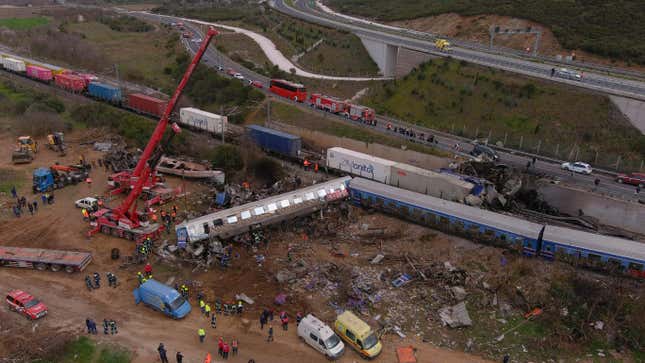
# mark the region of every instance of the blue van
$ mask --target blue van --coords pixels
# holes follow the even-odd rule
[[[155,280],[150,279],[142,284],[137,288],[133,292],[136,304],[143,303],[156,310],[160,311],[174,319],[181,319],[190,313],[191,307],[188,301],[181,296],[179,292],[172,288]]]

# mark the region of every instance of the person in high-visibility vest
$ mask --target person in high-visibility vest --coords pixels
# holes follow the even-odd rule
[[[204,361],[204,363],[211,363],[211,354],[209,353],[208,352]]]
[[[199,328],[201,329],[198,329],[198,334],[200,342],[201,343],[203,343],[206,335],[205,330],[203,328]]]
[[[153,213],[151,217],[153,222],[156,223],[157,221],[157,217],[156,212],[154,215]]]
[[[308,169],[311,164],[311,162],[306,159],[304,159],[303,164],[303,166],[305,170]]]
[[[83,218],[86,222],[87,221],[89,217],[89,213],[88,213],[87,209],[83,208],[81,212],[82,212]]]
[[[319,165],[320,164],[316,163],[314,165],[314,171],[317,173],[319,169]]]
[[[209,304],[206,304],[204,310],[206,317],[210,317],[211,308]]]
[[[206,305],[203,300],[200,300],[199,303],[200,308],[202,313],[205,313],[205,305]]]

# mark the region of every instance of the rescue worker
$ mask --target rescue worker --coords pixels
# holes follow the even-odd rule
[[[203,343],[205,338],[205,332],[203,328],[199,328],[198,330],[198,334],[200,342],[201,343]]]
[[[37,200],[34,200],[33,203],[34,212],[37,212],[38,210],[38,204]]]
[[[232,351],[232,355],[237,355],[238,351],[238,342],[236,338],[234,336],[231,342]]]
[[[144,278],[143,274],[139,271],[138,273],[137,271],[137,278],[139,282],[139,286],[140,285],[144,282]]]
[[[28,209],[30,213],[30,215],[32,215],[33,217],[34,212],[33,207],[31,203],[28,203]]]
[[[97,334],[97,330],[95,320],[94,322],[91,318],[90,321],[90,327],[91,333],[95,335]]]
[[[86,322],[87,332],[89,335],[91,332],[91,326],[90,319],[88,318],[86,318]]]
[[[108,331],[109,327],[109,323],[107,319],[104,319],[103,322],[103,326],[105,336],[106,335],[110,333]]]
[[[211,328],[216,328],[216,314],[214,313],[211,317]]]
[[[286,313],[281,317],[281,321],[283,330],[287,331],[288,329],[289,318],[288,317]]]
[[[296,317],[296,321],[298,326],[301,321],[303,317],[303,314],[301,312],[297,312]]]
[[[145,273],[148,277],[152,275],[152,268],[150,264],[151,263],[146,263],[145,268],[144,266],[144,271]]]
[[[222,355],[224,359],[228,359],[228,357],[230,350],[230,345],[229,347],[228,343],[224,342],[223,347],[223,355]]]
[[[184,285],[181,286],[183,286],[182,288],[184,292],[186,300],[187,298],[188,300],[189,294],[189,290],[188,286]]]
[[[94,278],[95,288],[100,288],[100,274],[96,272],[93,275]]]
[[[218,342],[218,353],[221,357],[223,354],[223,338],[221,337],[219,337]]]
[[[117,334],[118,334],[117,325],[117,324],[114,320],[110,320],[109,322],[110,326],[110,332],[112,335]]]
[[[158,350],[161,361],[161,363],[169,363],[167,357],[166,349],[165,348],[163,343],[160,343],[158,347]],[[178,357],[180,353],[178,351]]]
[[[206,305],[203,300],[200,300],[199,303],[200,309],[203,314],[205,313],[205,305]]]
[[[177,363],[182,363],[183,359],[183,354],[181,352],[177,352],[176,357]]]
[[[210,317],[211,309],[210,305],[208,304],[206,304],[204,310],[205,314],[207,318]]]
[[[82,211],[83,220],[86,221],[87,221],[89,217],[89,213],[88,213],[87,209],[83,208],[82,209],[81,213]]]
[[[270,326],[268,331],[268,335],[267,342],[272,342],[274,340],[273,335],[273,328],[274,327]]]
[[[178,207],[175,205],[173,205],[172,208],[172,212],[175,213],[175,216],[178,212]]]
[[[304,159],[303,164],[303,168],[307,171],[311,164],[311,162],[306,159]]]
[[[157,219],[157,215],[153,213],[151,217],[153,223],[156,223],[158,218]]]
[[[174,222],[175,222],[177,213],[173,211],[171,214],[171,221]]]
[[[243,302],[240,300],[238,300],[237,309],[237,313],[241,315],[243,311]]]
[[[319,169],[319,167],[318,163],[315,163],[314,166],[314,172],[315,172],[317,173]]]
[[[260,320],[261,330],[263,330],[264,325],[268,324],[267,323],[267,315],[266,317],[265,313],[262,313],[260,317]]]
[[[93,288],[93,285],[91,279],[88,275],[86,275],[85,280],[86,285],[89,291],[90,289],[90,292]]]
[[[220,299],[219,298],[215,300],[215,305],[216,313],[221,314],[222,314],[222,303]]]

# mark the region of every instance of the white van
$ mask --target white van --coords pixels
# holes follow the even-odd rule
[[[331,328],[314,316],[309,314],[302,319],[297,328],[298,336],[314,348],[331,359],[337,359],[344,353],[344,344]]]

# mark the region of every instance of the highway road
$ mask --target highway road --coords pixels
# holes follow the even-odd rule
[[[337,116],[338,121],[347,122],[392,136],[423,144],[427,144],[442,150],[467,157],[474,146],[468,139],[409,124],[399,120],[378,116],[376,125],[374,126],[348,120],[341,116]],[[595,173],[589,176],[571,173],[561,169],[559,161],[551,161],[538,156],[535,166],[529,167],[529,172],[546,176],[555,182],[575,186],[579,188],[626,200],[637,201],[638,197],[635,193],[635,188],[631,186],[615,183],[613,174]],[[219,52],[215,47],[210,47],[204,56],[203,62],[208,66],[215,69],[219,66],[224,70],[219,72],[226,76],[226,70],[230,68],[242,74],[246,80],[256,80],[265,84],[264,92],[271,95],[266,88],[269,78],[249,70],[238,64]],[[510,151],[502,151],[498,148],[501,163],[520,168],[526,168],[527,163],[532,160],[532,155]],[[203,36],[200,27],[184,23],[195,34],[195,38],[190,40],[182,39],[183,44],[194,54],[199,47],[199,41]],[[313,112],[324,114],[328,117],[334,117],[325,111],[313,109],[306,105],[277,97],[273,95],[274,99]],[[414,138],[387,129],[388,122],[393,128],[403,128],[414,132],[418,137]],[[427,141],[428,135],[433,135],[435,139],[434,144]],[[594,182],[597,177],[600,181],[599,187],[595,187]],[[426,140],[421,140],[418,135],[424,134]],[[163,22],[173,22],[173,19],[164,19]],[[459,149],[455,150],[455,144],[459,144]]]
[[[448,55],[453,58],[508,71],[550,80],[605,93],[627,97],[641,100],[645,100],[645,82],[595,73],[591,71],[584,72],[583,81],[575,81],[550,76],[553,65],[522,59],[507,55],[490,53],[482,50],[470,49],[454,45],[449,53],[438,51],[434,45],[434,38],[420,39],[418,35],[394,33],[387,29],[359,22],[354,22],[345,18],[339,18],[312,8],[310,0],[295,0],[295,7],[288,6],[283,0],[272,0],[268,3],[279,11],[290,16],[329,27],[350,31],[358,35],[380,40],[386,43],[442,57]]]

